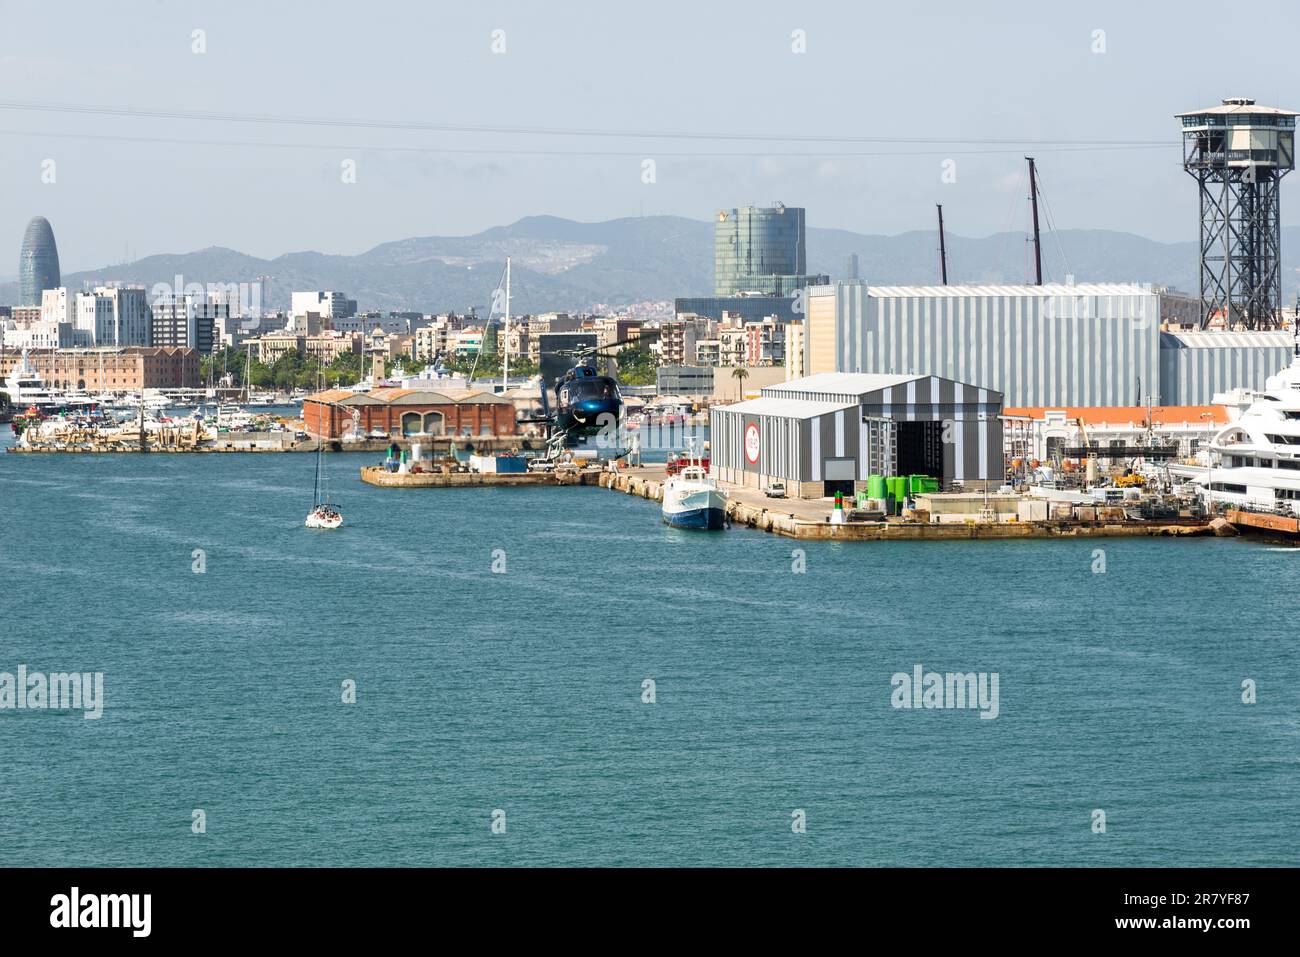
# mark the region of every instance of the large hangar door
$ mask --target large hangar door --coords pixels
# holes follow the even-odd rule
[[[824,487],[823,494],[828,497],[832,497],[838,493],[850,498],[854,493],[855,485],[854,480],[857,473],[857,459],[852,457],[842,458],[833,458],[829,457],[824,459],[823,464]]]
[[[897,458],[897,475],[926,475],[942,480],[944,476],[943,421],[905,421],[895,423]]]

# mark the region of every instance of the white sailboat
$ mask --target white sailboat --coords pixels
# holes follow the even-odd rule
[[[314,487],[313,506],[306,519],[305,527],[316,529],[338,529],[343,523],[343,517],[338,506],[328,501],[326,490],[326,475],[323,469],[323,452],[325,441],[322,437],[318,442],[318,452],[316,466],[316,474]]]
[[[326,440],[325,435],[317,436],[318,443],[313,502],[313,506],[305,521],[306,527],[325,530],[339,528],[343,523],[343,516],[338,506],[330,502],[326,491],[327,475],[323,467],[323,453]],[[323,373],[318,381],[319,388],[323,388]]]

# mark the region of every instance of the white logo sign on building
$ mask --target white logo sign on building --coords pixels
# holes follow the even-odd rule
[[[751,423],[746,427],[744,439],[744,444],[746,459],[751,464],[757,464],[760,454],[760,432],[757,423]]]

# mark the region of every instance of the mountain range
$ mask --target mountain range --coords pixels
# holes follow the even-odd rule
[[[500,281],[506,256],[512,257],[512,313],[586,309],[670,300],[678,296],[712,294],[713,223],[668,216],[653,216],[584,223],[548,216],[533,216],[470,236],[413,238],[384,243],[354,257],[301,251],[266,260],[214,246],[189,253],[152,255],[132,262],[62,276],[65,284],[76,289],[108,281],[172,284],[178,274],[189,284],[247,282],[263,275],[271,276],[268,306],[286,309],[292,290],[336,290],[346,292],[362,309],[440,311],[485,308]],[[1161,243],[1126,232],[1066,229],[1043,236],[1044,280],[1111,281],[1152,282],[1194,292],[1198,286],[1196,242]],[[861,278],[876,285],[939,283],[937,232],[919,231],[887,236],[811,227],[807,231],[808,271],[844,279],[846,256],[857,253]],[[978,238],[946,235],[951,283],[1021,283],[1032,277],[1032,247],[1024,233],[1009,232]],[[1295,296],[1300,262],[1300,226],[1283,229],[1283,298]],[[0,302],[16,302],[17,283],[0,284]]]

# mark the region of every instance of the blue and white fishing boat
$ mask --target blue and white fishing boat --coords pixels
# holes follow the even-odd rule
[[[726,524],[727,493],[720,489],[694,455],[692,450],[691,462],[678,474],[668,478],[664,485],[662,507],[662,520],[670,526],[686,529],[715,530],[724,528]]]

